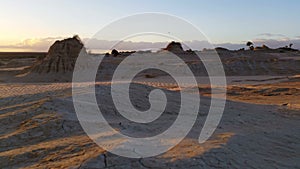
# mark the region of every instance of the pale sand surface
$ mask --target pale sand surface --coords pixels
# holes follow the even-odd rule
[[[210,90],[207,77],[198,77],[198,86],[192,86],[182,89],[165,76],[159,76],[152,78],[138,77],[133,85],[133,99],[140,103],[146,101],[141,98],[141,91],[156,88],[163,88],[170,96],[175,95],[182,90],[189,91],[189,88],[199,88],[201,96],[201,103],[198,118],[193,128],[186,138],[178,145],[169,151],[158,156],[150,158],[132,159],[117,156],[106,151],[97,146],[86,134],[82,129],[75,114],[71,98],[72,94],[71,90],[72,84],[67,82],[45,83],[20,83],[23,81],[15,81],[14,77],[20,70],[4,69],[0,72],[0,123],[0,168],[263,168],[300,168],[300,132],[299,117],[300,83],[299,76],[287,76],[283,75],[273,76],[227,76],[228,85],[227,90],[227,100],[224,113],[220,124],[211,138],[203,144],[198,144],[198,137],[210,105]],[[109,104],[99,103],[103,107],[106,117],[113,127],[124,133],[133,133],[139,135],[155,133],[164,129],[176,118],[175,107],[180,103],[175,99],[170,99],[171,106],[163,118],[152,126],[138,126],[116,116]],[[107,98],[109,82],[97,82],[97,89],[105,91],[100,97]],[[82,88],[77,94],[85,94],[86,91]],[[147,104],[140,104],[140,108],[146,108]],[[88,84],[82,84],[83,87]]]
[[[1,124],[1,145],[0,154],[1,168],[19,167],[30,168],[43,168],[47,167],[60,168],[68,167],[81,168],[100,168],[106,166],[110,168],[202,168],[242,168],[246,166],[250,168],[299,168],[300,148],[299,143],[300,139],[299,132],[299,111],[283,106],[260,105],[227,101],[225,111],[221,122],[215,133],[207,142],[200,145],[197,141],[209,104],[209,98],[203,97],[200,112],[205,113],[198,117],[197,122],[188,136],[181,143],[171,150],[157,157],[140,159],[128,159],[111,154],[98,147],[81,129],[70,101],[71,91],[71,83],[54,83],[50,84],[1,84],[0,120]],[[123,132],[138,130],[125,121],[120,120],[114,122],[117,124],[121,122]],[[170,123],[167,119],[157,124],[153,131],[166,123]],[[106,107],[108,118],[114,119],[109,108]],[[149,132],[149,128],[138,128],[139,132]],[[100,88],[105,88],[108,83],[99,83]],[[236,101],[253,102],[245,100],[233,97]],[[269,99],[265,99],[261,104],[267,103]],[[170,118],[177,115],[169,113]],[[263,87],[273,87],[270,84]],[[299,94],[294,97],[299,98]],[[141,86],[137,85],[137,89]]]

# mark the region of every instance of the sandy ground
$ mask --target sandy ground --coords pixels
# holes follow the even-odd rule
[[[228,77],[227,100],[223,117],[213,136],[206,143],[199,144],[198,139],[201,129],[206,118],[210,103],[210,89],[206,79],[199,77],[200,85],[191,87],[198,87],[201,95],[201,103],[198,117],[194,126],[186,138],[179,144],[169,151],[155,157],[135,159],[121,157],[110,153],[97,146],[85,133],[80,126],[73,107],[71,89],[71,83],[8,83],[19,70],[6,69],[0,72],[2,82],[0,88],[0,168],[264,168],[300,168],[300,128],[299,124],[300,116],[299,102],[300,98],[300,79],[296,76],[256,76]],[[152,125],[142,127],[117,117],[109,104],[99,103],[103,108],[106,116],[111,125],[120,132],[140,135],[155,133],[165,129],[177,116],[174,109],[179,103],[175,98],[170,101],[171,106],[163,118]],[[161,88],[171,96],[179,93],[181,89],[164,77],[145,78],[141,77],[136,79],[136,84],[133,84],[134,99],[140,103],[144,103],[144,99],[140,99],[141,91],[156,88]],[[98,91],[104,91],[99,99],[109,97],[108,88],[109,83],[99,81],[96,86]],[[146,108],[148,104],[140,104],[140,108]]]
[[[299,167],[300,148],[299,144],[299,111],[291,110],[285,106],[260,105],[227,101],[225,111],[221,122],[213,136],[206,142],[200,145],[197,141],[200,129],[205,119],[209,103],[209,98],[203,97],[200,111],[202,112],[188,137],[173,149],[157,157],[140,159],[128,159],[108,153],[97,146],[82,130],[75,115],[70,97],[70,84],[41,84],[15,85],[14,87],[19,89],[17,93],[13,93],[12,85],[2,85],[1,90],[11,95],[2,96],[1,101],[0,119],[1,123],[1,148],[0,152],[1,168],[19,167],[30,168],[43,168],[47,167],[60,168],[70,167],[79,168],[99,168],[103,167],[114,168],[202,168],[245,168],[295,168]],[[129,124],[121,120],[115,123],[122,122],[121,130],[137,130]],[[171,121],[165,120],[155,125],[155,130]],[[149,128],[138,128],[139,132],[149,131]],[[168,113],[167,120],[176,115]],[[100,89],[106,86],[99,84]]]

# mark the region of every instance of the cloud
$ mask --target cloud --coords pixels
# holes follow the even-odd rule
[[[104,52],[110,50],[114,48],[118,50],[158,50],[162,48],[166,47],[169,42],[142,42],[124,41],[118,42],[120,41],[114,41],[93,39],[89,39],[85,38],[83,41],[88,49],[94,51],[94,50]],[[49,38],[27,39],[19,43],[12,45],[0,45],[0,51],[4,49],[11,49],[12,51],[17,50],[22,51],[48,51],[49,47],[57,40],[64,39],[66,37],[47,37]],[[208,41],[199,41],[196,40],[192,41],[184,41],[183,44],[184,49],[202,50],[203,48],[222,47],[234,50],[234,49],[247,48],[244,42],[242,43],[220,43],[211,45]],[[292,43],[294,48],[300,49],[300,36],[293,39],[288,38],[284,37],[278,39],[272,38],[259,38],[252,40],[255,46],[260,46],[264,44],[272,48],[276,48],[281,47],[288,45]]]
[[[214,44],[214,46],[219,47],[221,47],[233,50],[244,48],[247,46],[245,45],[246,43],[245,44],[241,44],[240,42],[240,44],[226,43],[221,43],[217,44]]]
[[[83,39],[83,41],[88,49],[108,50],[115,48],[115,49],[122,50],[143,50],[154,49],[158,49],[162,48],[166,46],[168,42],[141,42],[123,41],[111,41],[107,40],[89,39]]]
[[[120,50],[158,50],[167,46],[169,42],[165,41],[166,42],[142,42],[122,41],[110,41],[106,40],[90,39],[86,39],[82,40],[87,43],[85,45],[88,49],[95,50],[95,49],[102,50],[109,50],[114,48]],[[204,48],[213,48],[214,46],[219,47],[217,46],[225,47],[231,49],[239,49],[246,46],[243,44],[236,44],[228,43],[216,44],[212,44],[207,41],[200,41],[194,40],[192,41],[186,41],[182,42],[183,47],[186,51],[188,49],[201,50]]]
[[[286,46],[290,44],[293,44],[293,48],[300,49],[300,39],[294,39],[284,38],[282,39],[254,39],[253,41],[255,45],[256,46],[260,46],[264,44],[272,48],[275,48],[282,47]]]
[[[267,33],[261,33],[263,34],[259,34],[256,36],[260,36],[271,37],[287,37],[285,35],[281,34]]]
[[[10,45],[0,45],[0,50],[3,49],[10,49],[15,50],[15,49],[27,51],[48,51],[48,48],[57,40],[64,39],[64,37],[48,37],[46,38],[42,38],[26,39],[19,43],[14,44]]]

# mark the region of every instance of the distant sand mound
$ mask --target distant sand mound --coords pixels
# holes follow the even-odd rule
[[[171,52],[179,53],[177,52],[184,52],[183,48],[181,44],[181,43],[173,41],[172,42],[168,44],[166,48],[163,49]]]
[[[49,49],[47,56],[43,59],[35,63],[32,67],[31,72],[40,73],[61,73],[72,72],[74,68],[76,60],[79,54],[84,47],[84,45],[78,36],[75,35],[74,37],[65,39],[60,41],[56,41]]]
[[[255,46],[254,50],[269,50],[270,48],[268,46],[264,45],[256,47]]]

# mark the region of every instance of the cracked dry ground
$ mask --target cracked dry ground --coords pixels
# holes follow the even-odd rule
[[[38,85],[26,84],[12,86],[14,85],[1,85],[0,112],[0,168],[191,168],[300,168],[300,137],[299,112],[289,111],[277,106],[257,105],[227,101],[222,121],[214,134],[207,142],[200,145],[197,141],[205,114],[199,115],[196,124],[186,138],[178,145],[166,153],[151,158],[131,159],[117,156],[105,151],[99,147],[85,134],[77,121],[64,118],[59,112],[59,106],[71,106],[62,101],[71,96],[70,84],[42,84]],[[205,104],[210,101],[206,98],[201,98]]]

